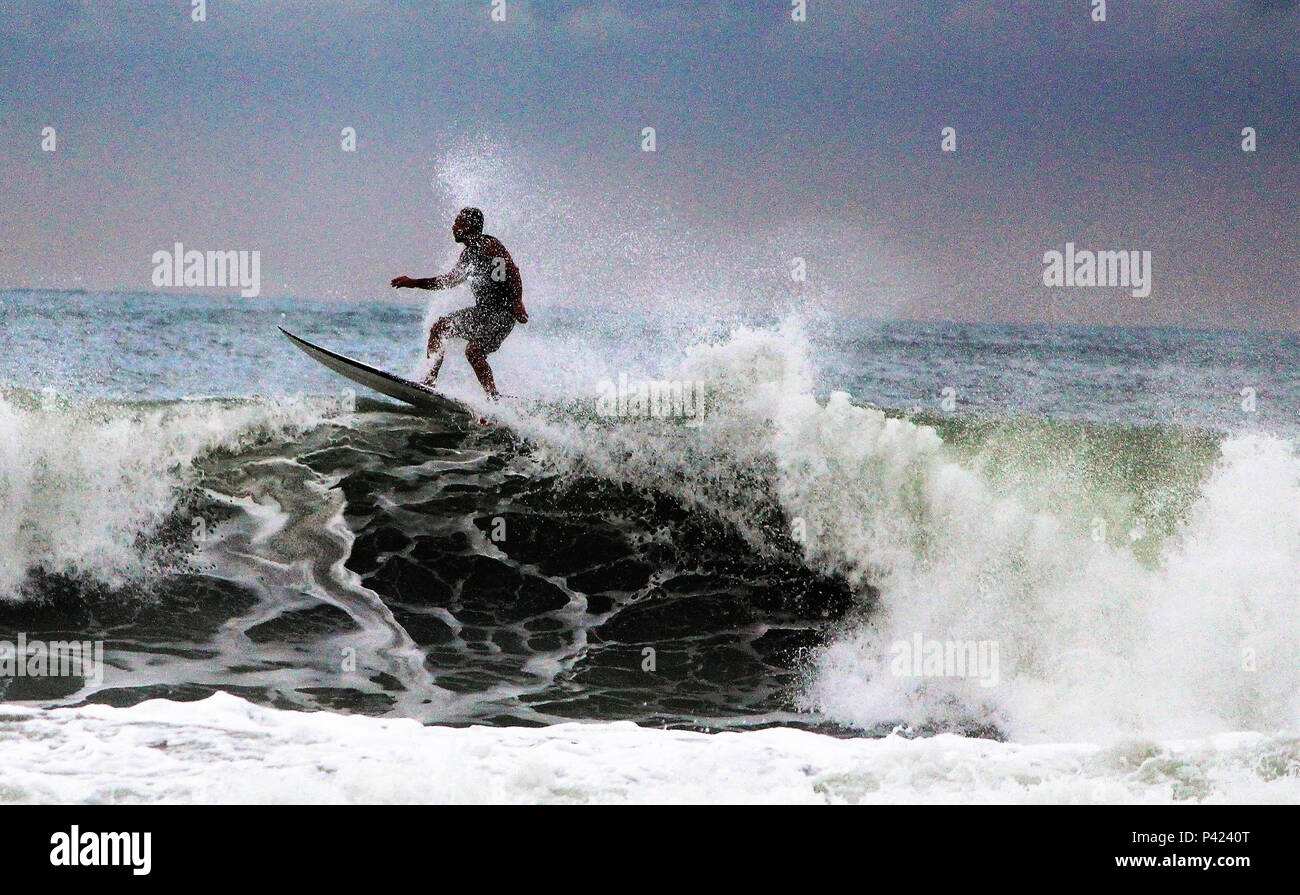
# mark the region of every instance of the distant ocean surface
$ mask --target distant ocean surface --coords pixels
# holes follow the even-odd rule
[[[276,326],[403,375],[420,376],[427,322],[460,301],[357,303],[27,291],[0,292],[0,639],[74,637],[105,642],[103,680],[0,677],[8,766],[0,772],[0,800],[97,799],[114,786],[120,800],[511,800],[1046,801],[1300,801],[1300,458],[1300,352],[1292,335],[1182,330],[864,322],[841,318],[725,320],[682,314],[537,307],[491,359],[506,402],[487,407],[462,357],[449,357],[442,385],[476,413],[418,417],[331,374],[292,348]],[[607,414],[599,399],[611,382],[697,383],[706,397],[699,419]],[[983,649],[979,674],[911,659],[913,644]],[[99,770],[69,780],[50,769],[50,751],[96,753]],[[174,749],[142,749],[160,724]]]
[[[1235,431],[1255,425],[1277,434],[1295,434],[1300,415],[1300,348],[1294,334],[1160,328],[1117,328],[974,325],[950,323],[868,322],[839,318],[807,325],[820,394],[838,388],[879,406],[941,408],[943,389],[952,387],[958,411],[1145,424],[1162,423]],[[277,325],[401,372],[414,367],[427,335],[425,304],[419,301],[360,303],[88,292],[0,291],[5,351],[0,360],[0,380],[8,385],[95,397],[125,399],[332,393],[342,388],[335,376],[286,352]],[[738,321],[700,319],[698,311],[646,315],[622,309],[543,309],[537,326],[523,326],[494,360],[513,391],[543,397],[595,391],[597,381],[623,373],[648,377],[670,365],[676,354],[698,342],[725,338]],[[439,313],[463,304],[464,295],[438,298]],[[1244,412],[1242,389],[1254,390],[1257,410]]]

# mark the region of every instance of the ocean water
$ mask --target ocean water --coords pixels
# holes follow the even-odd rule
[[[102,639],[107,667],[102,680],[0,677],[7,712],[0,731],[15,759],[0,774],[5,800],[936,801],[1298,801],[1300,787],[1300,495],[1298,354],[1290,336],[1209,331],[982,326],[789,317],[760,320],[537,307],[492,361],[507,402],[485,406],[462,358],[448,358],[443,385],[475,411],[433,419],[359,393],[291,348],[275,325],[402,374],[419,375],[425,323],[456,301],[354,303],[27,291],[0,293],[0,637]],[[619,379],[696,385],[705,402],[698,417],[610,415],[601,398]],[[967,645],[981,656],[978,672],[899,661],[912,644]],[[98,770],[68,777],[65,764],[90,753]],[[141,750],[165,728],[167,749]]]

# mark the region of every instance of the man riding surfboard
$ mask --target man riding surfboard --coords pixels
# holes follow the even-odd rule
[[[475,299],[475,306],[461,309],[438,319],[431,328],[428,343],[428,356],[436,358],[424,384],[434,387],[445,355],[444,340],[450,336],[467,340],[466,357],[489,398],[495,400],[499,397],[487,356],[498,349],[517,323],[527,323],[528,316],[522,301],[523,288],[521,276],[509,253],[498,239],[483,232],[484,220],[482,210],[467,206],[459,212],[452,226],[453,240],[466,246],[454,267],[448,274],[427,278],[396,277],[390,283],[395,288],[448,289],[469,280]]]

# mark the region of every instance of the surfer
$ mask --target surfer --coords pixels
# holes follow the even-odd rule
[[[431,328],[428,343],[428,356],[436,358],[424,384],[434,387],[445,355],[444,340],[450,336],[467,340],[466,357],[489,398],[495,400],[499,397],[487,356],[499,348],[516,323],[527,323],[528,315],[522,302],[523,286],[519,271],[505,247],[498,239],[483,232],[484,218],[481,209],[467,206],[459,212],[452,226],[453,240],[466,246],[454,268],[448,274],[427,278],[396,277],[390,282],[393,288],[449,289],[469,280],[475,299],[475,306],[458,310],[438,319]]]

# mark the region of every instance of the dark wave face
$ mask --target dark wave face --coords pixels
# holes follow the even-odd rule
[[[576,473],[539,475],[529,462],[530,445],[464,417],[439,420],[385,413],[361,415],[351,425],[325,424],[294,440],[278,439],[245,451],[207,456],[184,508],[173,513],[158,538],[158,561],[186,569],[115,589],[60,574],[35,573],[27,584],[28,602],[0,606],[0,630],[6,637],[102,639],[113,666],[86,700],[127,706],[150,698],[195,699],[220,689],[275,706],[400,715],[444,723],[538,724],[567,719],[625,719],[647,724],[712,728],[804,722],[793,708],[798,659],[858,602],[844,581],[808,570],[789,540],[757,548],[724,522],[666,495]],[[58,700],[84,687],[82,680],[11,678],[3,698]],[[781,518],[772,504],[755,504],[753,514]]]

